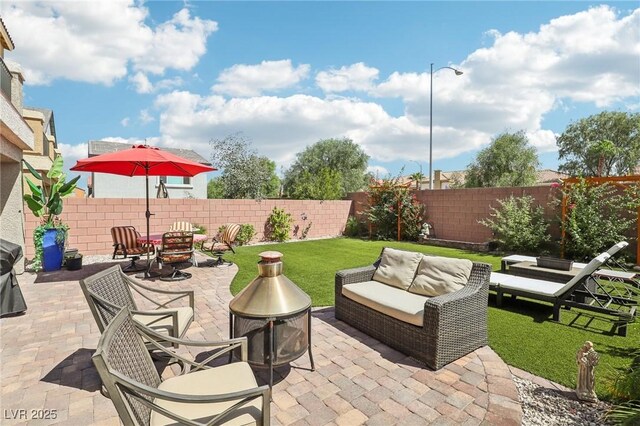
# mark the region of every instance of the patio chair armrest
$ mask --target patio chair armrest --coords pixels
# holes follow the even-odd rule
[[[269,401],[269,386],[265,385],[240,391],[230,393],[209,395],[187,394],[180,394],[151,387],[139,382],[131,380],[126,376],[114,370],[110,370],[109,374],[113,376],[115,382],[140,394],[149,396],[154,398],[181,403],[208,403],[221,402],[240,399],[247,400],[253,399],[257,397],[266,397]],[[154,409],[166,415],[166,411],[152,402],[149,403],[155,407]]]
[[[474,263],[468,282],[463,288],[457,291],[428,299],[425,303],[424,308],[424,327],[432,327],[436,326],[440,329],[457,324],[464,324],[478,320],[486,322],[486,318],[488,306],[488,297],[489,279],[491,272],[491,265],[483,263]]]
[[[241,350],[241,361],[246,361],[248,357],[248,344],[246,336],[232,339],[214,341],[196,340],[188,340],[165,335],[145,326],[144,324],[136,321],[136,325],[154,348],[186,363],[182,373],[185,374],[187,365],[196,369],[194,370],[212,368],[205,364],[238,348]],[[189,347],[207,348],[218,349],[203,361],[198,362],[185,358],[180,354],[177,354],[165,345],[170,342],[176,347],[179,345]]]
[[[341,289],[343,285],[344,285],[371,280],[377,267],[370,265],[368,266],[342,270],[336,272],[335,277],[335,283],[336,289]]]
[[[143,295],[137,288],[136,291],[148,300],[156,305],[156,309],[163,308],[170,308],[169,304],[188,296],[189,301],[189,305],[193,310],[194,306],[194,290],[167,290],[150,287],[145,285],[140,281],[129,276],[123,273],[123,274],[132,286],[140,288],[152,293],[177,296],[164,303],[161,303]]]

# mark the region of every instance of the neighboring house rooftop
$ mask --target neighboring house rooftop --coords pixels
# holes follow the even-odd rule
[[[448,171],[442,171],[436,170],[434,174],[434,180],[437,186],[438,183],[437,174],[439,172],[440,180],[440,185],[456,183],[463,185],[466,177],[466,170]],[[536,185],[547,185],[569,177],[568,175],[551,169],[542,169],[537,171],[537,178]],[[413,182],[410,176],[401,176],[399,179],[399,183],[403,184],[409,182]],[[429,182],[428,176],[425,176],[420,183],[420,187],[423,189],[428,186]]]
[[[44,117],[44,132],[49,134],[55,138],[56,137],[55,126],[54,113],[52,110],[44,108],[25,106],[24,109],[40,112]]]
[[[125,143],[106,141],[89,141],[88,146],[88,153],[89,157],[128,149],[133,145],[130,143]],[[162,147],[161,149],[186,159],[210,166],[210,163],[203,157],[195,151],[187,149],[168,148]]]
[[[14,50],[15,46],[11,37],[1,17],[0,18],[0,43],[2,43],[2,47],[7,50],[11,51]]]

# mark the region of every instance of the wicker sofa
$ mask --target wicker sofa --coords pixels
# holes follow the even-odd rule
[[[487,328],[488,291],[491,268],[489,264],[472,262],[462,259],[451,259],[427,256],[417,253],[385,248],[380,257],[372,266],[338,271],[335,277],[335,317],[345,322],[392,347],[423,362],[429,367],[436,370],[488,343]],[[404,271],[404,286],[411,279],[409,287],[405,288],[397,283],[380,282],[380,274],[386,269],[387,276],[392,268]],[[425,292],[415,291],[413,287],[425,273],[438,288],[429,288],[426,294],[445,293],[437,296],[426,296]],[[449,266],[454,265],[453,285],[447,284]],[[446,266],[431,270],[429,265],[434,263]],[[419,257],[419,263],[415,268],[415,257]],[[391,257],[395,257],[395,268]],[[466,277],[460,281],[466,271]]]

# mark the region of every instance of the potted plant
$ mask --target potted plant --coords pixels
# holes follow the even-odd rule
[[[23,160],[25,165],[34,178],[40,181],[39,186],[27,178],[25,179],[32,193],[23,196],[28,207],[36,217],[41,218],[41,224],[34,230],[34,243],[36,254],[33,265],[35,270],[42,268],[46,271],[57,270],[61,268],[68,230],[68,226],[60,221],[59,216],[63,209],[63,198],[71,194],[75,188],[80,175],[66,183],[66,176],[63,172],[63,158],[58,154],[46,176],[46,180],[30,164]]]

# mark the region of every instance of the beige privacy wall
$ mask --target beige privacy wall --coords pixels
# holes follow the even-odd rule
[[[179,199],[150,199],[151,218],[150,223],[150,233],[166,232],[174,221],[188,221],[207,227],[207,235],[214,236],[219,226],[231,222],[253,225],[257,233],[254,242],[264,239],[265,223],[274,206],[282,209],[292,214],[293,226],[299,225],[298,237],[305,225],[301,216],[304,212],[307,217],[306,224],[312,222],[307,238],[336,236],[342,234],[351,206],[352,200],[319,201],[315,200],[267,200]],[[145,206],[145,199],[118,199],[68,198],[65,202],[61,219],[70,226],[68,247],[77,249],[84,254],[110,254],[113,250],[110,229],[114,226],[133,225],[142,235],[146,233]],[[25,223],[26,257],[32,258],[34,253],[33,244],[33,231],[39,222],[25,206]]]

